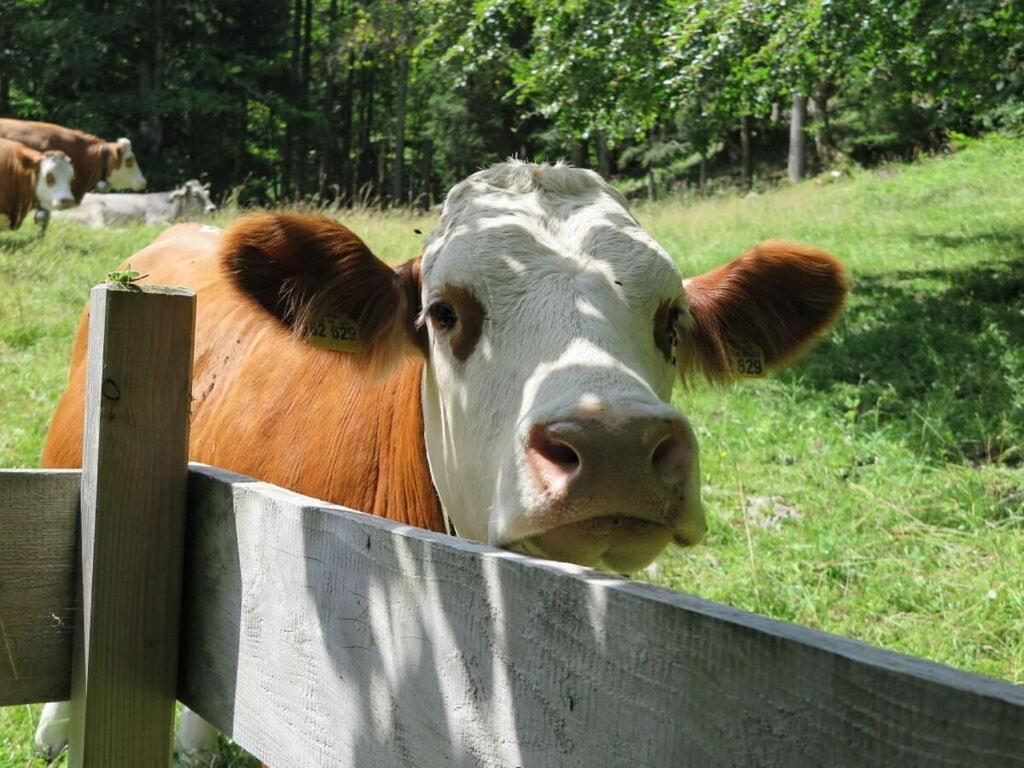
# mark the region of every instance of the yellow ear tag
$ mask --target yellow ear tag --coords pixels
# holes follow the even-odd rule
[[[741,377],[758,378],[765,376],[766,369],[763,350],[753,343],[748,342],[733,349],[733,369],[736,375]]]
[[[351,353],[357,353],[360,349],[358,326],[355,322],[346,317],[324,315],[314,321],[307,338],[309,344],[318,348]]]

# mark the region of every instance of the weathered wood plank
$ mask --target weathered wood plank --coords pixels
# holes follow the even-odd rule
[[[0,706],[64,699],[69,696],[74,609],[74,583],[79,501],[80,473],[76,470],[0,470]]]
[[[71,767],[169,766],[172,739],[187,482],[187,456],[195,303],[194,293],[181,289],[100,286],[93,289],[91,298],[81,499],[81,621],[76,624],[72,681],[72,715],[69,745]]]
[[[569,566],[545,563],[355,513],[214,469],[195,467],[190,479],[190,505],[179,697],[274,768],[317,766],[667,766],[1024,766],[1024,689],[649,586]]]

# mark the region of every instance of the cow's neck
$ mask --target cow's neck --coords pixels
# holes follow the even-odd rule
[[[383,386],[386,396],[382,398],[377,410],[376,445],[378,469],[372,506],[374,514],[408,524],[437,531],[444,531],[440,503],[430,475],[426,453],[421,399],[422,361],[409,359]]]
[[[197,336],[191,453],[193,458],[280,485],[311,496],[400,522],[443,532],[444,528],[439,502],[427,467],[420,390],[423,362],[408,360],[389,378],[379,382],[363,378],[356,364],[334,353],[311,350],[285,336],[269,342],[259,334],[240,334],[251,339],[252,350],[217,358],[216,364],[210,364],[202,341],[207,338],[215,348],[215,333],[203,330]],[[272,344],[280,351],[272,365],[258,351]],[[247,384],[244,392],[225,385],[236,376]],[[222,438],[225,433],[233,435],[229,443]]]
[[[93,190],[98,182],[102,179],[106,179],[107,175],[106,165],[110,162],[110,153],[107,147],[107,143],[101,139],[95,138],[87,143],[88,162],[81,164],[85,166],[80,173],[78,164],[75,168],[75,176],[73,180],[73,194],[79,203],[82,195]]]

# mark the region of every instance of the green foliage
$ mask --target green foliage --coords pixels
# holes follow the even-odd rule
[[[765,168],[781,166],[785,127],[782,115],[795,91],[813,97],[810,126],[821,167],[847,154],[863,164],[940,148],[950,130],[970,135],[1024,123],[1024,11],[1019,0],[864,0],[727,0],[710,4],[684,0],[372,0],[226,0],[210,5],[187,0],[148,0],[121,8],[75,0],[0,0],[0,114],[59,122],[109,137],[130,135],[152,184],[161,188],[204,174],[218,190],[240,189],[242,202],[314,198],[403,202],[437,200],[451,182],[479,166],[514,154],[539,159],[570,158],[620,176],[657,176],[659,186],[697,180],[697,167],[682,175],[664,170],[682,157],[720,153],[719,171],[738,161],[740,120],[749,128],[744,140]]]

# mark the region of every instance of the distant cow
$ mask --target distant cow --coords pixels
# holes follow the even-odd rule
[[[204,213],[211,213],[217,209],[209,198],[209,184],[201,184],[198,180],[192,179],[176,189],[168,192],[146,193],[97,194],[89,193],[84,196],[80,206],[73,210],[56,214],[55,218],[85,222],[96,228],[111,226],[126,226],[136,224],[161,225],[183,220],[191,220]]]
[[[355,234],[326,216],[262,214],[244,218],[225,231],[185,224],[170,229],[130,261],[153,284],[190,286],[198,294],[189,457],[404,523],[443,531],[448,522],[459,535],[516,551],[623,572],[644,568],[670,543],[694,545],[705,535],[696,432],[671,402],[674,383],[702,375],[720,382],[785,364],[807,349],[834,321],[848,292],[842,265],[821,250],[785,243],[763,243],[719,268],[684,281],[674,260],[632,218],[621,195],[591,171],[510,161],[477,173],[453,188],[421,257],[394,268],[377,258]],[[46,467],[81,467],[88,316],[84,316],[73,348],[68,387],[55,413],[41,458]],[[67,705],[49,704],[41,717],[36,744],[50,754],[65,743]],[[193,751],[211,742],[199,727],[183,728],[182,748]]]
[[[112,189],[141,191],[146,187],[146,181],[139,168],[129,139],[121,138],[114,142],[109,142],[89,134],[49,123],[25,121],[0,118],[0,138],[11,139],[41,152],[56,150],[64,152],[71,160],[75,173],[71,188],[76,203],[80,203],[84,195],[102,182]]]
[[[39,152],[13,141],[0,138],[0,230],[17,230],[28,212],[36,207],[46,211],[74,206],[70,185],[73,174],[73,167],[67,155],[60,151]]]

